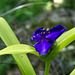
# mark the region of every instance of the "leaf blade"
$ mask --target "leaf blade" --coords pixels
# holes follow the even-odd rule
[[[10,27],[7,23],[3,18],[0,18],[0,36],[3,41],[6,45],[6,46],[10,46],[16,44],[20,44],[20,43],[15,35]],[[19,68],[23,75],[28,75],[33,74],[31,75],[36,75],[34,70],[26,54],[13,54],[13,56],[15,60],[16,61]],[[23,58],[22,59],[22,57],[23,57]],[[28,65],[30,66],[27,66]]]
[[[22,54],[27,53],[32,53],[36,55],[38,55],[38,51],[37,53],[34,48],[28,45],[22,44],[18,44],[10,46],[9,46],[1,50],[0,51],[0,55],[9,54],[19,54],[24,53]]]
[[[52,49],[52,51],[47,58],[47,60],[50,59],[50,60],[54,60],[55,58],[61,50],[73,41],[75,40],[75,27],[70,30],[66,32],[62,35],[56,40],[57,44],[57,45],[54,49],[53,51]]]

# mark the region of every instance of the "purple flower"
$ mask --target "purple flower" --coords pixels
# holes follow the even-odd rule
[[[64,26],[60,25],[57,26],[47,31],[46,29],[42,27],[43,28],[36,29],[36,30],[33,34],[31,38],[33,40],[37,42],[39,42],[34,45],[35,49],[35,50],[39,52],[39,55],[43,55],[47,54],[47,53],[50,48],[54,43],[54,42],[62,33],[66,31],[66,28]]]

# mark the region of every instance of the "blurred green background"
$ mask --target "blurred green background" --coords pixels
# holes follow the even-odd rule
[[[0,0],[0,17],[1,17],[5,18],[7,22],[8,22],[15,34],[18,38],[20,42],[20,43],[25,44],[27,44],[33,46],[34,43],[35,45],[35,42],[31,40],[31,36],[36,29],[42,27],[49,28],[49,29],[60,24],[65,26],[67,29],[68,30],[74,27],[75,27],[75,0]],[[51,62],[50,73],[50,75],[69,75],[69,74],[75,67],[75,41],[74,41],[62,50],[55,60]],[[0,75],[21,75],[21,73],[17,66],[15,61],[11,55],[2,55],[4,56],[0,56]],[[37,56],[31,54],[27,54],[37,74],[38,75],[44,75],[44,72],[45,62],[41,61]],[[0,49],[4,49],[2,48],[6,47],[2,40],[0,38]]]

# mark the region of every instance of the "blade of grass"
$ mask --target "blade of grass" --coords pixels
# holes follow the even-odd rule
[[[75,27],[70,30],[66,32],[57,39],[56,42],[57,44],[50,54],[48,55],[47,60],[50,59],[50,60],[54,60],[60,51],[69,44],[73,41],[75,40]]]
[[[69,74],[71,75],[75,75],[75,69]]]
[[[1,17],[13,12],[16,10],[29,6],[39,4],[46,4],[48,2],[36,2],[34,3],[29,3],[18,6],[6,12],[1,15],[0,14]]]
[[[1,50],[0,51],[0,55],[9,54],[21,54],[28,53],[32,53],[38,56],[39,55],[38,52],[35,51],[35,48],[28,45],[22,44],[15,44],[17,45],[12,45],[5,48]]]
[[[3,40],[7,47],[8,46],[16,44],[20,44],[18,40],[13,32],[7,23],[3,18],[0,18],[0,36],[2,40]],[[17,64],[20,69],[20,71],[21,71],[23,75],[36,75],[32,66],[26,54],[13,54],[13,56]]]

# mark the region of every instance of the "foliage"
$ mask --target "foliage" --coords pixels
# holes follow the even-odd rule
[[[1,23],[0,23],[0,36],[7,46],[14,45],[14,44],[21,44],[19,42],[15,35],[11,29],[4,19],[0,18]],[[17,54],[16,56],[14,53],[13,56],[17,63],[17,64],[20,67],[20,70],[21,70],[22,74],[24,74],[24,75],[26,74],[26,75],[30,75],[30,72],[28,72],[30,69],[32,75],[35,75],[35,73],[30,63],[28,58],[27,58],[26,54]],[[30,65],[28,68],[27,64]],[[26,65],[24,61],[26,61]],[[25,68],[27,69],[25,70]],[[22,58],[23,57],[23,58]],[[30,68],[31,68],[31,69]],[[29,69],[29,70],[28,69]]]
[[[27,74],[28,75],[32,73],[34,75],[36,75],[28,59],[27,59],[25,54],[23,53],[32,53],[38,56],[39,57],[41,56],[34,50],[35,49],[27,45],[20,45],[17,41],[16,43],[17,39],[8,25],[5,21],[5,19],[4,21],[1,17],[0,19],[1,23],[0,24],[0,29],[1,27],[0,31],[0,35],[2,39],[8,47],[0,51],[0,55],[7,54],[12,54],[14,57],[17,63],[17,64],[19,67],[23,75]],[[42,58],[40,58],[46,61],[45,75],[48,75],[49,69],[50,62],[49,64],[49,62],[53,60],[54,60],[57,55],[62,49],[63,48],[70,43],[75,40],[75,28],[74,28],[70,30],[65,33],[55,41],[57,41],[57,46],[53,47],[51,52],[49,53],[51,54],[46,55],[48,56],[44,55],[46,56],[42,55]],[[19,45],[14,45],[14,44],[18,44]],[[20,54],[22,53],[25,55]],[[11,40],[12,37],[12,42]],[[18,55],[15,55],[16,54]]]
[[[75,9],[75,0],[64,0],[63,6],[67,8],[74,9]]]
[[[34,25],[36,28],[40,26],[42,26],[42,24],[40,24],[38,25],[36,20],[35,17],[37,15],[45,11],[44,10],[45,8],[43,7],[47,4],[42,4],[44,5],[40,4],[39,5],[37,4],[35,5],[27,6],[27,7],[16,10],[15,11],[10,13],[3,16],[7,21],[10,25],[10,26],[13,30],[17,30],[14,28],[17,27],[15,28],[20,27],[22,26],[22,22],[24,22],[28,20],[28,19],[32,19],[37,25]],[[11,10],[16,7],[21,5],[33,2],[33,3],[36,2],[38,2],[35,0],[19,0],[21,1],[17,0],[16,1],[14,0],[10,1],[12,0],[1,0],[0,3],[0,16],[9,11],[10,10]],[[62,7],[73,9],[74,9],[75,6],[74,5],[75,1],[74,3],[74,0],[65,0],[64,4],[62,4]],[[55,23],[51,24],[51,21],[50,24],[51,25],[53,26],[49,26],[47,27],[52,27],[56,25],[60,24],[64,25],[62,24],[66,25],[67,29],[73,28],[73,25],[69,23],[65,24],[66,23],[61,23],[55,24],[57,23],[53,24]],[[69,58],[66,59],[68,53],[68,55],[69,55],[73,53],[75,52],[74,51],[72,52],[73,51],[69,52],[71,51],[68,51],[64,52],[65,53],[61,56],[60,60],[61,59],[69,60]],[[5,66],[7,68],[8,65],[6,64],[1,64],[0,67],[1,65],[0,69],[1,67],[4,73],[5,70]],[[0,45],[1,43],[0,48],[0,49],[4,49],[2,48],[6,47],[4,43],[3,45],[3,41],[2,43],[0,39]],[[46,2],[49,1],[51,0],[39,0],[38,1],[46,1]],[[10,59],[15,60],[13,58],[9,57],[9,59],[12,58]],[[45,26],[44,22],[42,22],[43,24],[43,26]],[[2,57],[4,56],[0,56],[0,60]],[[6,57],[5,59],[4,57],[5,61],[3,62],[6,62]],[[33,29],[34,27],[30,30],[35,30]],[[70,63],[75,63],[71,61]],[[73,54],[73,58],[75,55]],[[74,58],[73,61],[75,61]],[[4,65],[3,67],[1,66]],[[50,1],[54,1],[52,0]],[[37,8],[37,12],[36,10]],[[10,64],[9,65],[10,67]]]

